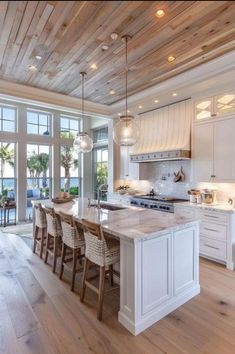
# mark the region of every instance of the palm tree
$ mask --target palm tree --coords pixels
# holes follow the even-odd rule
[[[65,180],[64,191],[69,191],[70,185],[70,174],[71,168],[74,168],[75,169],[79,167],[79,163],[78,159],[75,159],[74,157],[72,148],[69,146],[63,146],[61,150],[61,166],[64,168],[65,172]]]
[[[47,176],[47,171],[49,167],[49,154],[45,153],[36,154],[34,150],[32,154],[32,155],[27,158],[27,167],[29,171],[30,175],[30,177],[33,181],[33,185],[36,186],[39,178],[42,173],[43,181],[43,186],[46,187],[47,185],[47,180],[46,182]]]
[[[14,149],[11,145],[11,143],[5,143],[7,144],[2,144],[2,146],[0,148],[0,157],[1,163],[0,176],[3,177],[4,177],[6,164],[7,164],[12,167],[14,167]]]

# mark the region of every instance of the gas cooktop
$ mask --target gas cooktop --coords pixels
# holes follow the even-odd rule
[[[143,199],[162,202],[170,202],[174,203],[177,202],[181,202],[188,201],[187,199],[183,199],[167,196],[157,195],[153,196],[145,195],[141,195],[137,196],[134,196],[134,198]]]
[[[186,199],[182,199],[168,196],[156,195],[152,196],[146,195],[141,195],[139,196],[135,196],[131,198],[130,203],[131,205],[136,206],[167,212],[173,213],[174,211],[174,203],[187,201]]]

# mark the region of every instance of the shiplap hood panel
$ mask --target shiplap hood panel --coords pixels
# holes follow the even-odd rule
[[[169,151],[190,151],[190,137],[192,117],[192,105],[191,100],[186,100],[181,102],[171,105],[140,115],[136,120],[136,121],[140,128],[140,137],[138,141],[131,149],[130,154],[135,156],[152,153],[157,153]]]

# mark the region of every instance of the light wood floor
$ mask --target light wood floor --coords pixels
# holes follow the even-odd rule
[[[200,280],[201,284],[201,294],[135,338],[118,323],[117,317],[119,298],[118,294],[107,295],[104,304],[103,322],[99,322],[96,318],[96,298],[88,290],[85,304],[81,304],[79,300],[79,278],[75,293],[70,292],[68,282],[59,280],[57,275],[52,275],[50,266],[45,266],[38,256],[32,254],[31,250],[21,238],[13,235],[0,234],[0,353],[17,354],[21,353],[28,354],[69,354],[104,353],[113,354],[117,353],[152,354],[168,353],[173,354],[180,353],[235,354],[235,272],[228,271],[224,267],[205,260],[201,260]]]

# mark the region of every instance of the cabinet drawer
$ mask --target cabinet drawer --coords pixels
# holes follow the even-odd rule
[[[227,215],[222,213],[207,211],[200,210],[199,213],[199,218],[203,221],[214,222],[223,223],[227,223]]]
[[[212,257],[219,260],[226,260],[227,256],[226,245],[226,243],[214,240],[204,237],[201,236],[200,239],[200,254],[207,256]]]
[[[221,241],[226,241],[227,237],[227,229],[226,225],[222,225],[214,223],[202,221],[201,225],[200,226],[200,234],[209,238]]]
[[[195,210],[193,208],[181,207],[175,207],[175,215],[179,217],[194,218],[195,216]]]

